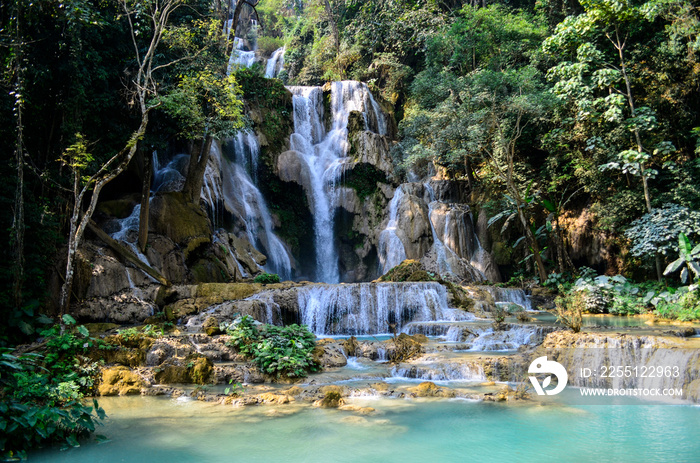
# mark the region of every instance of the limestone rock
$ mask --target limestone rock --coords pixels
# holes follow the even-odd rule
[[[314,407],[329,408],[337,408],[346,404],[342,396],[344,394],[341,387],[334,385],[329,386],[325,386],[320,390],[324,394],[323,398],[313,403]]]
[[[124,366],[114,367],[103,369],[101,380],[98,390],[99,394],[103,396],[124,395],[132,395],[141,393],[141,389],[147,386],[144,380],[135,372]]]
[[[438,397],[449,398],[455,396],[455,392],[445,387],[440,387],[432,382],[427,381],[421,383],[415,387],[410,389],[416,396],[421,397]]]
[[[313,352],[314,359],[324,368],[341,367],[347,365],[347,361],[342,344],[331,339],[332,340],[324,340],[318,341],[316,347]]]
[[[176,244],[186,247],[185,258],[201,244],[210,242],[212,234],[211,225],[206,214],[199,204],[189,203],[181,193],[175,192],[156,194],[151,201],[150,210],[150,225],[154,233],[166,236],[173,240]]]
[[[354,161],[358,163],[366,163],[371,165],[383,172],[389,178],[393,178],[394,168],[391,159],[390,152],[391,146],[388,138],[379,134],[367,131],[360,131],[350,135],[350,150],[349,155],[353,157]]]

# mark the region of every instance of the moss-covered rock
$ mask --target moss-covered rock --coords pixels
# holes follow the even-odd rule
[[[172,358],[168,359],[162,364],[154,369],[155,372],[154,377],[157,382],[163,384],[206,384],[209,380],[213,372],[213,364],[211,360],[205,357],[196,355],[192,355],[183,360]]]
[[[380,277],[377,281],[384,282],[395,282],[418,281],[433,281],[425,271],[419,261],[407,259],[397,266],[391,269],[385,274]],[[424,278],[422,279],[414,280],[410,278]]]
[[[117,366],[115,367],[107,368],[102,371],[102,375],[98,391],[101,396],[127,395],[141,394],[141,389],[147,386],[144,380],[136,373],[124,366]]]
[[[205,321],[202,327],[204,332],[209,336],[213,336],[218,335],[224,333],[220,328],[220,324],[219,320],[214,317],[208,317]]]
[[[410,391],[419,397],[439,397],[448,398],[455,397],[455,392],[445,387],[440,387],[432,382],[426,381],[413,388],[410,389]]]
[[[151,228],[155,234],[166,236],[179,245],[184,247],[188,255],[204,244],[210,243],[212,232],[211,225],[205,212],[198,203],[191,203],[181,192],[169,192],[158,194],[151,200],[149,221]]]
[[[314,406],[325,408],[337,408],[346,404],[343,398],[342,388],[338,386],[334,385],[325,386],[319,391],[324,394],[323,398],[315,402],[314,401]]]

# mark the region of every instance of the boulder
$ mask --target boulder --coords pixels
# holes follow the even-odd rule
[[[114,367],[103,369],[100,384],[98,388],[99,394],[103,396],[126,395],[141,394],[141,389],[147,387],[145,381],[135,372],[124,366]]]

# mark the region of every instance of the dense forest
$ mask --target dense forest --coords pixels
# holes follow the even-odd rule
[[[278,78],[286,85],[318,85],[340,80],[364,81],[394,120],[394,143],[391,149],[395,178],[404,181],[431,174],[468,183],[472,210],[487,217],[490,233],[505,237],[506,245],[493,251],[511,284],[533,282],[566,292],[574,286],[602,286],[613,293],[615,313],[639,313],[654,309],[667,318],[700,319],[700,236],[700,8],[691,0],[493,0],[447,1],[264,0],[226,3],[222,0],[9,0],[0,5],[0,54],[4,63],[0,101],[0,142],[5,160],[0,167],[0,221],[5,245],[0,272],[0,344],[7,346],[36,339],[40,333],[71,356],[81,349],[70,312],[73,259],[90,225],[99,201],[148,192],[151,153],[186,149],[192,153],[183,193],[197,203],[211,142],[227,138],[252,122],[244,113],[244,98],[259,90],[253,83],[265,72],[261,65],[228,74],[227,65],[233,45],[229,27],[267,56],[285,46],[285,66]],[[64,383],[75,380],[61,355],[45,365]],[[69,436],[81,424],[43,432],[52,438]],[[6,353],[3,366],[30,371],[30,367]],[[72,404],[87,381],[54,401]],[[576,245],[570,239],[582,226],[588,227]]]

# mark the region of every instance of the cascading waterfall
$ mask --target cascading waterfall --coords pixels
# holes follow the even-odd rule
[[[532,303],[523,290],[518,288],[504,288],[492,286],[484,286],[483,288],[492,295],[496,304],[500,304],[509,305],[514,304],[519,306],[528,311],[532,310]]]
[[[453,251],[447,248],[437,234],[432,218],[433,209],[439,203],[436,199],[434,189],[427,183],[424,184],[429,199],[428,208],[428,214],[433,240],[433,250],[435,250],[437,271],[441,274],[452,273],[452,269],[447,257],[447,253],[449,252],[454,254]]]
[[[233,49],[228,64],[228,74],[237,66],[240,68],[247,68],[252,66],[256,61],[256,54],[255,50],[249,51],[244,51],[244,44],[242,39],[238,37],[234,37]]]
[[[382,135],[386,134],[386,119],[365,84],[353,81],[332,82],[331,93],[331,128],[327,132],[324,125],[323,92],[321,87],[287,87],[293,93],[294,117],[294,132],[290,138],[291,149],[298,152],[306,165],[309,176],[307,195],[313,213],[317,272],[316,280],[334,284],[339,281],[338,258],[334,240],[334,194],[343,166],[348,148],[348,136],[347,127],[350,111],[360,111],[363,115],[367,128]]]
[[[447,321],[463,321],[475,318],[472,314],[448,307],[446,288],[438,283],[430,282],[418,283],[362,283],[343,285],[319,285],[300,288],[298,292],[298,303],[301,321],[316,335],[336,335],[343,334],[354,335],[390,333],[390,324],[394,325],[397,332],[409,322],[438,320]]]
[[[486,377],[483,366],[477,362],[442,362],[440,363],[431,363],[419,365],[404,366],[400,365],[392,368],[391,373],[392,377],[397,378],[417,379],[425,381],[485,381]]]
[[[251,173],[257,169],[259,147],[257,139],[252,132],[243,130],[233,139],[234,161],[231,162],[223,156],[218,143],[213,143],[210,155],[212,162],[208,165],[201,196],[213,211],[217,210],[219,202],[223,204],[224,209],[236,212],[244,222],[248,241],[260,249],[268,258],[266,271],[277,273],[283,279],[291,279],[291,261],[285,246],[274,232],[274,225],[264,198],[251,177]],[[215,170],[220,169],[217,177]]]
[[[284,65],[284,58],[285,48],[283,47],[274,51],[270,58],[269,58],[266,66],[265,77],[270,78],[274,78],[278,76],[280,72],[282,72]]]
[[[398,220],[398,208],[404,195],[401,185],[396,190],[392,199],[389,204],[389,220],[385,229],[380,233],[378,247],[378,253],[381,270],[381,274],[385,274],[392,268],[398,265],[407,258],[405,250],[405,246],[397,234]]]

